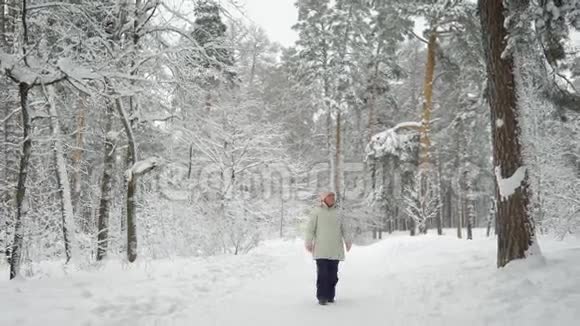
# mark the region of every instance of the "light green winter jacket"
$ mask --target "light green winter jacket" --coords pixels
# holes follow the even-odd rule
[[[343,219],[337,213],[337,208],[333,207],[330,208],[324,205],[312,209],[306,229],[305,239],[306,243],[314,242],[313,259],[345,260],[345,253],[344,242],[350,242],[351,240],[349,231]]]

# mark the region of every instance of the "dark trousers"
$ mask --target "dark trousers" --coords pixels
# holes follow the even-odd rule
[[[335,294],[335,288],[338,281],[338,266],[339,262],[338,260],[320,259],[316,259],[317,269],[317,298],[319,299],[334,300]]]

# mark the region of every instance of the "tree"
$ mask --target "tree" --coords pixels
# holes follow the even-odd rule
[[[35,67],[28,58],[38,54],[31,51],[29,33],[27,21],[28,11],[28,1],[23,1],[19,11],[21,18],[23,43],[20,50],[25,56],[22,62],[9,54],[0,51],[0,66],[4,74],[17,85],[22,119],[22,153],[20,159],[17,185],[16,190],[16,214],[14,224],[14,239],[11,250],[10,279],[19,277],[24,233],[25,229],[23,220],[24,212],[23,206],[27,188],[26,184],[29,170],[29,162],[31,154],[32,140],[32,123],[30,114],[29,97],[32,88],[40,86],[44,87],[59,83],[69,77],[63,72],[67,69],[60,66],[58,70],[54,67],[50,67],[47,74],[44,67]],[[67,235],[65,242],[71,241],[71,226],[63,226],[63,230]],[[71,250],[67,242],[67,252],[70,258]],[[69,223],[71,218],[63,216]]]
[[[231,50],[226,42],[226,35],[227,27],[222,21],[220,13],[221,7],[215,0],[200,0],[196,2],[194,13],[196,17],[193,30],[191,34],[192,38],[203,51],[202,55],[195,55],[193,58],[193,64],[198,70],[198,72],[201,77],[200,83],[206,91],[206,110],[211,109],[212,95],[211,90],[223,82],[232,87],[236,81],[236,74],[233,69],[234,60],[233,55]]]
[[[47,102],[51,121],[50,124],[51,132],[54,139],[53,147],[57,181],[60,200],[60,205],[62,220],[62,227],[65,249],[66,259],[66,263],[70,262],[73,257],[78,257],[77,248],[74,237],[75,231],[75,219],[73,211],[73,205],[68,175],[66,158],[64,153],[63,142],[59,120],[59,117],[55,102],[55,93],[52,87],[48,85],[48,89],[43,86],[43,92]]]
[[[506,15],[506,9],[503,1],[499,0],[480,1],[479,6],[481,17],[482,32],[487,36],[483,38],[488,78],[488,97],[492,117],[493,155],[497,185],[496,191],[498,230],[498,267],[503,267],[511,261],[527,257],[534,242],[534,227],[532,218],[529,211],[529,203],[530,199],[528,173],[524,164],[522,154],[520,123],[517,115],[522,108],[516,93],[521,86],[515,76],[514,59],[514,54],[503,55],[506,50],[508,32],[505,27]]]
[[[334,189],[335,175],[335,159],[332,146],[333,132],[332,82],[333,76],[331,59],[332,51],[330,42],[333,38],[331,21],[332,9],[328,0],[308,0],[297,3],[299,12],[298,23],[292,27],[298,32],[299,38],[296,43],[299,57],[299,67],[298,76],[300,81],[304,86],[309,84],[319,101],[313,105],[314,110],[321,110],[320,115],[325,117],[325,135],[327,160],[330,165],[329,182]],[[316,104],[320,104],[320,108],[316,108]]]
[[[111,99],[107,103],[106,121],[104,130],[105,136],[105,145],[103,150],[104,154],[104,165],[102,175],[100,191],[100,200],[97,221],[97,249],[96,260],[99,261],[106,258],[109,239],[110,215],[110,210],[112,203],[112,181],[113,177],[115,152],[119,134],[113,131],[113,105]]]
[[[420,168],[415,177],[414,181],[404,189],[403,198],[406,204],[405,209],[406,213],[413,222],[413,226],[417,228],[419,233],[423,234],[427,234],[427,223],[436,218],[437,214],[439,214],[440,202],[436,188],[434,184],[425,184],[425,182],[431,182],[431,180],[422,176],[422,171]]]
[[[419,144],[419,138],[418,131],[420,128],[421,124],[416,122],[404,122],[395,126],[373,136],[367,145],[365,150],[366,154],[366,160],[374,160],[393,163],[394,167],[394,171],[389,171],[387,166],[383,165],[383,178],[388,174],[401,173],[400,191],[403,198],[407,196],[410,200],[405,202],[408,206],[405,213],[412,226],[409,228],[411,235],[415,235],[415,225],[416,219],[412,218],[417,214],[414,210],[416,207],[416,196],[418,193],[415,189],[419,189],[420,185],[412,180],[416,170]],[[383,181],[383,186],[377,190],[371,187],[371,207],[375,205],[378,200],[382,200],[384,205],[392,204],[393,198],[386,200],[385,196],[393,195],[393,181],[391,181],[386,190],[387,185]],[[387,212],[392,215],[397,209],[389,208]],[[425,212],[422,206],[419,212]],[[377,232],[372,232],[376,236]],[[430,210],[427,215],[431,214]],[[428,218],[423,221],[427,222]]]
[[[18,121],[20,118],[20,109],[15,109],[18,105],[16,94],[8,77],[3,76],[0,80],[0,97],[3,104],[2,117],[2,134],[3,172],[0,190],[0,225],[2,225],[0,233],[0,249],[4,254],[9,264],[12,252],[11,248],[14,234],[14,220],[15,192],[17,181],[17,174],[12,172],[18,170],[19,146],[21,136],[19,132]],[[18,6],[16,1],[12,0],[4,0],[0,2],[0,51],[10,55],[14,51],[18,17]]]

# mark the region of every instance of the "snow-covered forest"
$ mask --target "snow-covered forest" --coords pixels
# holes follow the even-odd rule
[[[11,289],[11,282],[78,275],[117,275],[152,268],[157,276],[179,274],[162,263],[172,259],[182,274],[192,269],[201,279],[222,261],[249,278],[255,271],[246,267],[254,263],[266,269],[277,268],[261,256],[274,250],[303,250],[292,242],[303,236],[305,222],[320,192],[332,190],[354,236],[355,247],[376,246],[365,255],[394,254],[392,246],[401,246],[402,254],[425,263],[416,246],[432,247],[423,255],[442,255],[460,248],[461,261],[444,258],[445,266],[479,260],[478,268],[508,267],[517,260],[535,256],[544,264],[542,238],[551,250],[580,249],[580,57],[580,0],[296,0],[295,45],[283,47],[247,17],[243,0],[0,0],[0,279],[0,296],[7,300],[23,291],[34,297],[35,286]],[[105,310],[95,324],[138,324]],[[397,275],[397,266],[390,266],[384,277],[373,267],[376,278],[389,284],[387,275]],[[578,307],[563,314],[560,318],[580,318]],[[405,268],[414,268],[396,255],[389,257]],[[17,313],[5,320],[9,326],[21,317]],[[146,313],[157,301],[139,307]],[[527,268],[513,273],[525,277]],[[574,275],[573,285],[580,286],[580,279]],[[559,251],[553,256],[570,257]]]

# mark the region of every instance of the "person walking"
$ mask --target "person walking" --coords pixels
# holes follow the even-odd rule
[[[345,257],[345,245],[347,253],[351,249],[352,241],[350,237],[350,233],[343,220],[342,216],[338,216],[335,201],[335,194],[332,192],[326,192],[321,194],[320,199],[320,205],[312,210],[309,219],[306,230],[305,239],[305,244],[306,250],[312,253],[313,257],[316,262],[317,269],[316,296],[320,305],[325,305],[328,303],[333,303],[335,299],[335,290],[338,280],[338,266],[340,261],[344,261]]]

